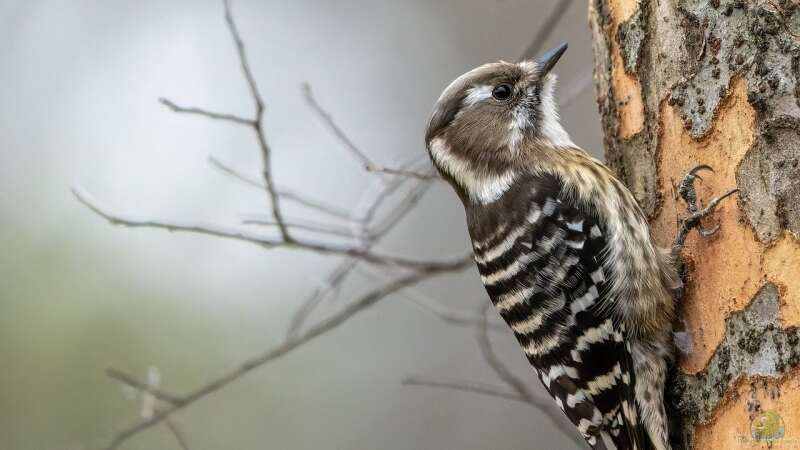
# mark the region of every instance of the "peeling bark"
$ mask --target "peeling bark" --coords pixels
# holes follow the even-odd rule
[[[726,201],[712,220],[722,225],[719,234],[707,240],[694,234],[688,239],[685,252],[686,292],[681,302],[675,341],[682,352],[667,394],[673,419],[675,448],[722,449],[771,447],[800,448],[800,309],[800,31],[800,4],[793,0],[590,0],[590,22],[594,41],[596,94],[604,131],[606,161],[628,185],[650,218],[655,239],[665,247],[671,243],[686,207],[675,197],[676,185],[690,168],[699,163],[709,164],[717,171],[700,182],[698,196],[707,200],[735,186],[741,190],[738,201]],[[775,411],[784,425],[784,436],[768,441],[754,428],[768,411]]]

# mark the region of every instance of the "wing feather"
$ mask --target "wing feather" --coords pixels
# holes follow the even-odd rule
[[[476,260],[488,293],[511,328],[547,390],[593,449],[646,449],[650,447],[643,425],[639,422],[634,394],[635,378],[624,326],[612,316],[606,283],[613,277],[601,263],[607,248],[602,225],[590,209],[577,204],[562,189],[558,178],[542,175],[526,185],[535,187],[525,201],[527,212],[498,237],[496,244],[489,243],[476,250]]]

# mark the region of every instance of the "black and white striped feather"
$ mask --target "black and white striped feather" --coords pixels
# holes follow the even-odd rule
[[[613,300],[608,293],[608,280],[613,276],[603,264],[607,244],[602,223],[590,207],[580,204],[566,192],[556,175],[528,175],[516,180],[507,193],[489,205],[467,205],[467,217],[476,260],[486,290],[500,314],[511,328],[546,389],[593,449],[651,449],[644,427],[639,420],[634,394],[635,379],[630,348],[624,325],[613,316]]]

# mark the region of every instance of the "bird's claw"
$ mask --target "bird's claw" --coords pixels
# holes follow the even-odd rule
[[[705,164],[701,164],[692,168],[686,175],[679,185],[678,193],[687,205],[688,210],[692,213],[696,212],[698,210],[697,203],[696,189],[694,184],[696,179],[702,180],[698,173],[704,171],[715,172],[711,166]]]
[[[703,208],[698,206],[697,196],[694,183],[696,179],[701,179],[698,173],[704,171],[714,172],[713,168],[705,164],[701,164],[696,166],[690,170],[681,182],[678,189],[678,193],[687,205],[688,216],[683,219],[673,247],[674,251],[681,252],[685,239],[691,229],[697,228],[700,235],[707,238],[716,234],[720,228],[719,223],[709,228],[705,228],[701,226],[701,221],[712,214],[721,201],[737,192],[739,189],[734,189],[727,192],[721,196],[713,199]]]

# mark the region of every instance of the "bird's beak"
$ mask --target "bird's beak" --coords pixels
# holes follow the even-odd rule
[[[541,56],[537,61],[540,68],[541,77],[548,74],[568,48],[568,44],[565,42]]]

